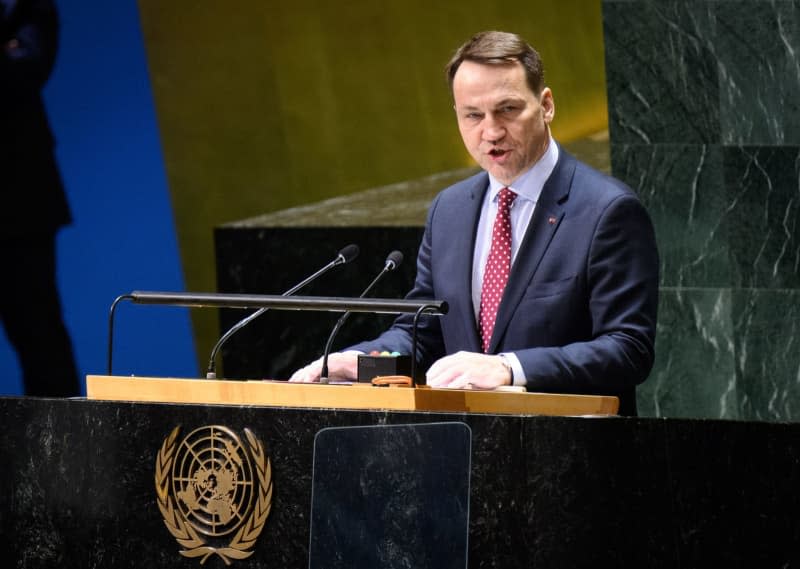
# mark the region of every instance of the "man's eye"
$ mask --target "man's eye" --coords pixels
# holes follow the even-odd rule
[[[481,118],[482,115],[479,113],[467,113],[465,116],[465,118],[472,120],[476,120]]]
[[[512,113],[516,111],[518,107],[514,106],[512,106],[508,105],[510,106],[505,106],[501,108],[501,112],[506,113]]]

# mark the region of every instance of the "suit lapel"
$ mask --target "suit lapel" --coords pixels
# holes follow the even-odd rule
[[[459,212],[453,225],[451,237],[453,245],[454,263],[454,282],[459,283],[461,290],[467,290],[468,294],[458,295],[456,301],[458,305],[453,312],[462,315],[462,325],[468,346],[464,349],[481,352],[478,330],[472,300],[472,274],[476,233],[485,193],[488,188],[488,175],[484,173],[468,189],[469,200],[463,200],[464,208]]]
[[[575,168],[575,160],[559,146],[559,159],[552,173],[545,184],[517,255],[499,309],[492,336],[489,352],[494,353],[505,333],[506,329],[535,273],[540,262],[557,231],[565,214],[567,200]]]

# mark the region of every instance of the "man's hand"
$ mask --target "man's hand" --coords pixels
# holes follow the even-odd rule
[[[441,358],[431,366],[426,375],[427,385],[433,387],[443,387],[457,389],[494,389],[500,386],[512,384],[513,379],[510,371],[500,356],[461,351],[454,354]]]
[[[335,353],[330,354],[328,358],[328,375],[330,379],[339,380],[355,380],[357,377],[359,352],[355,351]],[[319,382],[322,366],[322,357],[295,372],[288,381],[293,382],[303,382],[308,383]]]

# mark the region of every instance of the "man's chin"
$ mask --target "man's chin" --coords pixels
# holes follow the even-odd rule
[[[512,184],[515,179],[519,176],[519,172],[515,169],[504,167],[500,167],[496,164],[490,164],[489,167],[485,167],[483,168],[498,181],[507,186]]]

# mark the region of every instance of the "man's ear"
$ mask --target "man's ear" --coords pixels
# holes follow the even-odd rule
[[[555,107],[553,95],[551,89],[548,87],[544,87],[540,95],[540,105],[542,106],[544,113],[545,120],[548,124],[553,120],[555,113]]]

